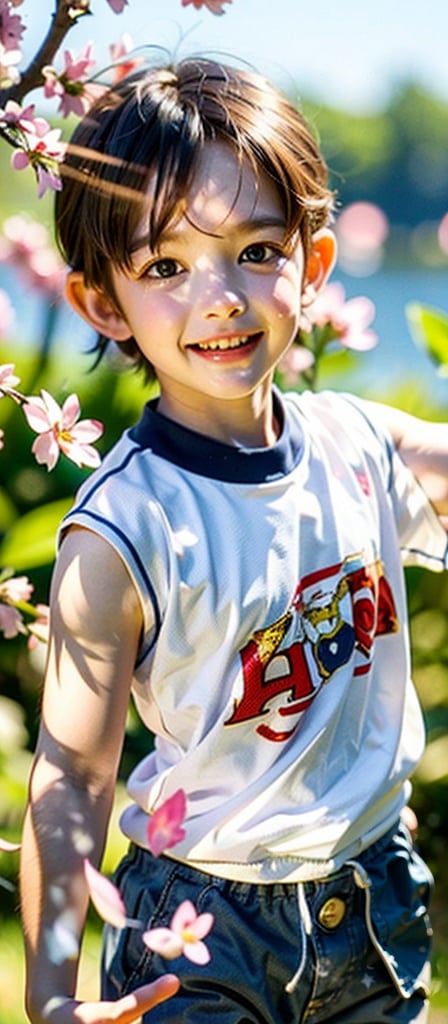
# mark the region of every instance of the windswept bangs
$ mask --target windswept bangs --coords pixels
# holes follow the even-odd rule
[[[327,184],[327,170],[317,143],[301,113],[276,89],[258,75],[207,60],[188,59],[171,66],[140,70],[100,96],[75,131],[61,166],[63,187],[56,197],[56,227],[58,243],[65,260],[72,269],[83,272],[87,285],[106,292],[120,309],[113,288],[111,266],[130,272],[133,240],[140,231],[143,212],[147,205],[146,193],[150,179],[154,190],[148,217],[148,244],[154,252],[162,232],[182,211],[205,145],[211,141],[225,142],[235,150],[239,164],[248,161],[258,179],[263,171],[276,184],[284,210],[288,237],[300,232],[306,257],[313,233],[329,221],[334,198]]]

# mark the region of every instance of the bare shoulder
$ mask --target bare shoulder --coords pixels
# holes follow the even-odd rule
[[[136,590],[129,574],[117,551],[101,536],[85,528],[72,527],[64,537],[57,561],[52,586],[51,602],[53,614],[58,613],[67,629],[76,634],[80,630],[94,633],[98,641],[103,629],[108,629],[112,624],[121,631],[138,620],[141,628],[141,610]]]
[[[87,530],[75,528],[68,531],[62,543],[54,575],[50,605],[50,639],[44,684],[39,749],[57,769],[88,779],[91,786],[113,777],[122,745],[127,709],[141,633],[142,617],[138,596],[128,573],[117,552],[102,538]]]

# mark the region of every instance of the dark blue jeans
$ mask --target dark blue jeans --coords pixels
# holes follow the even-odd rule
[[[144,947],[141,930],[106,928],[103,959],[102,998],[114,999],[154,979],[168,970],[177,973],[183,983],[179,994],[144,1017],[145,1024],[301,1024],[422,1024],[426,1021],[431,932],[426,911],[433,882],[429,870],[414,850],[407,828],[400,823],[360,856],[325,881],[262,885],[231,882],[201,872],[164,857],[154,859],[149,852],[133,846],[115,874],[130,918],[138,918],[144,928],[169,924],[178,905],[187,898],[193,902],[199,914],[208,910],[215,916],[215,924],[206,941],[212,957],[209,965],[197,967],[183,957],[168,962]]]

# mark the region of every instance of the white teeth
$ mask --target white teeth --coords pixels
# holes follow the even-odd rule
[[[236,337],[225,339],[224,338],[204,343],[199,343],[197,347],[204,352],[210,350],[212,351],[219,350],[224,351],[228,349],[235,349],[247,343],[249,339],[248,336],[242,336],[240,337]]]

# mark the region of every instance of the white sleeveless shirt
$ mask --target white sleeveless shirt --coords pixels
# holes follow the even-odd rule
[[[138,425],[126,433],[81,489],[62,529],[77,523],[106,537],[124,561],[138,591],[145,618],[145,628],[133,681],[133,697],[142,721],[156,738],[154,747],[132,773],[127,786],[132,803],[122,816],[122,829],[132,841],[145,847],[148,816],[180,787],[187,793],[186,838],[167,854],[213,874],[248,882],[296,881],[324,877],[373,842],[394,823],[411,792],[408,781],[425,745],[422,718],[411,678],[403,564],[421,564],[440,571],[447,565],[447,537],[420,486],[395,452],[370,403],[334,393],[275,394],[283,432],[271,448],[245,449],[214,442],[165,418],[149,404]]]

